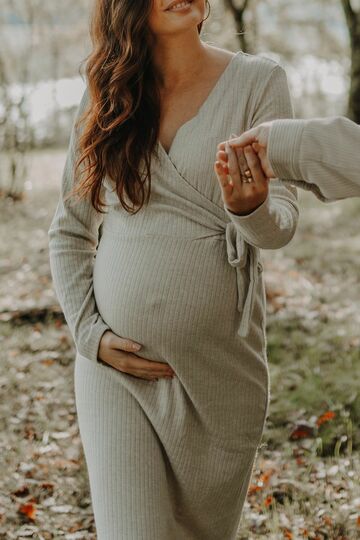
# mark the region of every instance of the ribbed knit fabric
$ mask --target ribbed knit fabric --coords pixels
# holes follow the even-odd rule
[[[97,214],[86,201],[71,206],[62,200],[72,183],[76,138],[73,130],[62,181],[60,200],[49,230],[50,261],[55,288],[77,348],[75,367],[75,390],[80,431],[87,463],[98,538],[104,540],[235,540],[257,450],[260,443],[269,405],[270,389],[266,347],[266,302],[260,250],[282,248],[293,238],[298,220],[297,190],[276,180],[270,181],[268,198],[248,216],[236,216],[225,207],[213,168],[218,143],[265,120],[292,117],[293,113],[285,71],[274,61],[239,51],[234,55],[196,115],[179,129],[167,154],[159,141],[152,163],[151,201],[135,215],[128,214],[121,206],[110,178],[104,178],[104,196],[108,205],[105,217]],[[107,327],[118,335],[143,344],[138,356],[170,364],[177,376],[171,380],[162,379],[152,382],[121,372],[99,361],[97,354],[101,336]],[[85,91],[78,115],[88,99]]]
[[[312,191],[318,199],[324,202],[331,202],[347,198],[360,196],[360,126],[345,117],[334,116],[326,118],[295,119],[281,119],[274,122],[270,131],[268,146],[268,156],[274,172],[285,184],[290,183],[305,190]]]

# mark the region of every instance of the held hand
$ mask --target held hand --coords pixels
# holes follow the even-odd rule
[[[245,132],[240,136],[230,139],[227,142],[234,148],[243,148],[246,146],[251,145],[257,154],[261,163],[262,168],[266,177],[269,178],[275,178],[276,176],[267,157],[267,152],[269,137],[273,121],[269,121],[261,124],[260,125]],[[218,150],[225,150],[225,142],[221,142],[218,146]]]
[[[158,377],[170,378],[174,375],[174,371],[167,363],[152,361],[138,356],[133,352],[140,349],[133,348],[132,345],[137,345],[131,340],[120,337],[111,331],[107,329],[102,336],[99,346],[98,358],[104,363],[111,366],[117,370],[134,376],[140,378],[148,380],[157,380]]]
[[[224,150],[219,149],[216,155],[216,160],[214,167],[222,192],[222,196],[226,207],[235,214],[240,215],[246,215],[251,213],[264,202],[268,194],[268,178],[264,175],[259,158],[251,146],[247,146],[243,149],[239,148],[232,149],[229,145],[227,140],[224,144]]]

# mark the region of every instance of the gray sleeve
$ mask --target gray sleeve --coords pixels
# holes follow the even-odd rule
[[[358,150],[360,146],[360,126],[345,117],[337,116],[326,118],[276,120],[272,126],[270,131],[267,154],[274,173],[281,176],[284,182],[289,182],[305,190],[312,191],[317,198],[323,202],[330,202],[360,195],[360,154]]]
[[[296,187],[292,185],[284,185],[280,179],[274,179],[269,182],[268,196],[261,205],[248,215],[240,216],[233,213],[224,205],[225,211],[229,217],[240,230],[246,241],[250,244],[263,249],[277,249],[288,244],[294,235],[297,227],[299,214],[297,201],[298,197]],[[293,108],[285,70],[278,64],[272,70],[256,101],[256,106],[252,116],[251,128],[263,122],[277,118],[286,118],[293,117]]]
[[[64,201],[65,196],[73,185],[74,179],[74,166],[77,155],[76,149],[77,131],[74,124],[85,108],[88,97],[86,88],[77,110],[71,132],[65,165],[62,176],[61,188],[58,203],[48,231],[50,267],[55,291],[78,352],[92,361],[98,362],[98,350],[101,336],[109,327],[102,319],[97,309],[93,288],[93,268],[98,242],[99,228],[103,220],[103,215],[95,210],[89,200],[82,199],[78,201],[73,198]]]

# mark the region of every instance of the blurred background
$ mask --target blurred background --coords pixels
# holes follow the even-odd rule
[[[78,68],[91,48],[88,27],[92,2],[84,0],[0,0],[0,384],[3,398],[0,403],[0,456],[0,538],[77,539],[96,539],[87,477],[77,424],[72,384],[74,347],[51,285],[46,234],[57,202],[71,125],[85,85]],[[239,539],[281,538],[355,539],[360,537],[360,491],[359,487],[360,409],[359,385],[360,335],[360,267],[359,198],[322,204],[312,194],[299,190],[300,222],[295,238],[284,249],[263,251],[267,297],[268,354],[272,383],[270,415],[257,461],[239,533]],[[285,67],[297,117],[344,115],[360,124],[360,0],[210,0],[211,12],[202,29],[202,40],[217,46],[272,58]]]

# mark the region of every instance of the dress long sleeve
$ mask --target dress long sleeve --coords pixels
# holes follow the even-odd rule
[[[275,121],[270,130],[267,154],[274,172],[283,178],[285,182],[290,182],[303,189],[312,191],[317,198],[323,202],[330,202],[360,195],[360,155],[357,150],[360,146],[360,126],[345,117],[336,116],[327,118],[297,119],[283,119]]]
[[[75,129],[75,123],[85,107],[88,95],[86,88],[77,110],[71,133],[65,165],[63,172],[59,200],[48,232],[50,265],[54,288],[65,318],[79,353],[94,362],[98,361],[98,351],[100,340],[104,332],[109,328],[100,315],[97,309],[93,288],[93,267],[98,241],[99,228],[103,220],[103,214],[97,212],[88,200],[82,199],[78,201],[73,198],[64,201],[64,197],[71,189],[74,179],[74,166],[77,155],[76,149],[77,133]]]
[[[297,201],[298,197],[296,187],[292,185],[284,185],[279,178],[269,180],[269,191],[267,197],[263,203],[251,213],[244,216],[239,216],[233,213],[224,205],[225,211],[231,220],[240,230],[242,235],[249,244],[264,249],[275,249],[280,248],[288,244],[295,234],[298,221],[299,213]],[[294,113],[285,70],[277,63],[272,69],[265,83],[255,99],[255,106],[253,110],[250,127],[254,127],[263,122],[280,118],[293,118]]]

